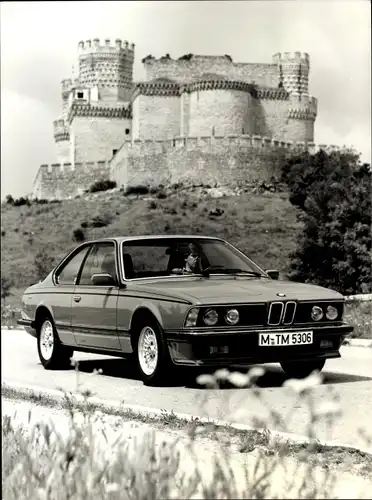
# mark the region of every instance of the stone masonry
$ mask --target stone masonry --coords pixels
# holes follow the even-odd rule
[[[61,81],[61,114],[54,124],[57,163],[50,166],[41,165],[34,183],[33,196],[40,198],[64,198],[73,196],[85,190],[96,180],[111,178],[124,188],[140,184],[165,184],[185,181],[231,184],[244,180],[266,179],[273,175],[278,159],[291,153],[293,146],[312,147],[314,138],[314,125],[317,113],[317,100],[309,95],[308,83],[310,66],[308,54],[299,52],[274,55],[271,63],[235,63],[230,56],[202,56],[187,54],[175,60],[168,55],[157,59],[150,55],[142,59],[145,71],[145,81],[133,82],[134,44],[118,40],[101,42],[95,39],[78,43],[78,76]]]

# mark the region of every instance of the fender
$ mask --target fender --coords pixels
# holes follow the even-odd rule
[[[160,312],[158,308],[154,306],[154,304],[149,301],[147,302],[143,302],[139,303],[132,313],[130,320],[129,329],[131,332],[133,318],[137,311],[141,309],[145,309],[152,313],[163,330],[164,326],[164,323]]]

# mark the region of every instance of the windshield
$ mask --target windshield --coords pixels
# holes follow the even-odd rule
[[[263,270],[232,246],[220,240],[191,238],[161,238],[157,239],[130,241],[124,241],[122,248],[123,261],[126,279],[165,277],[185,275],[202,275],[207,276],[221,274],[238,274],[250,276],[265,276]]]

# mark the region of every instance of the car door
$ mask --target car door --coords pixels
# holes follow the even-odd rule
[[[117,331],[117,316],[118,286],[102,286],[94,285],[91,278],[93,274],[108,273],[117,281],[116,247],[114,242],[101,242],[95,243],[84,264],[74,291],[72,302],[72,328],[77,344],[82,347],[119,351],[121,347]]]
[[[49,300],[53,315],[55,324],[61,341],[72,346],[76,344],[71,325],[72,311],[72,299],[76,281],[83,262],[91,246],[87,245],[77,249],[73,254],[69,256],[67,260],[57,269],[54,277],[56,285],[52,294],[50,294]]]

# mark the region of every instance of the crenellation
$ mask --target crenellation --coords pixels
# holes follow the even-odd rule
[[[34,193],[63,197],[82,192],[99,178],[115,179],[119,185],[178,182],[188,176],[196,182],[205,181],[224,183],[240,182],[246,179],[265,179],[274,171],[280,158],[300,149],[316,151],[319,147],[314,144],[314,126],[318,110],[318,100],[309,94],[310,56],[305,52],[287,52],[274,54],[271,61],[256,63],[237,62],[229,55],[214,56],[186,54],[174,59],[168,54],[159,58],[149,55],[142,60],[146,75],[144,81],[133,81],[135,45],[119,38],[94,38],[78,42],[78,73],[61,81],[60,91],[62,112],[53,125],[57,163],[41,166],[34,182]]]

